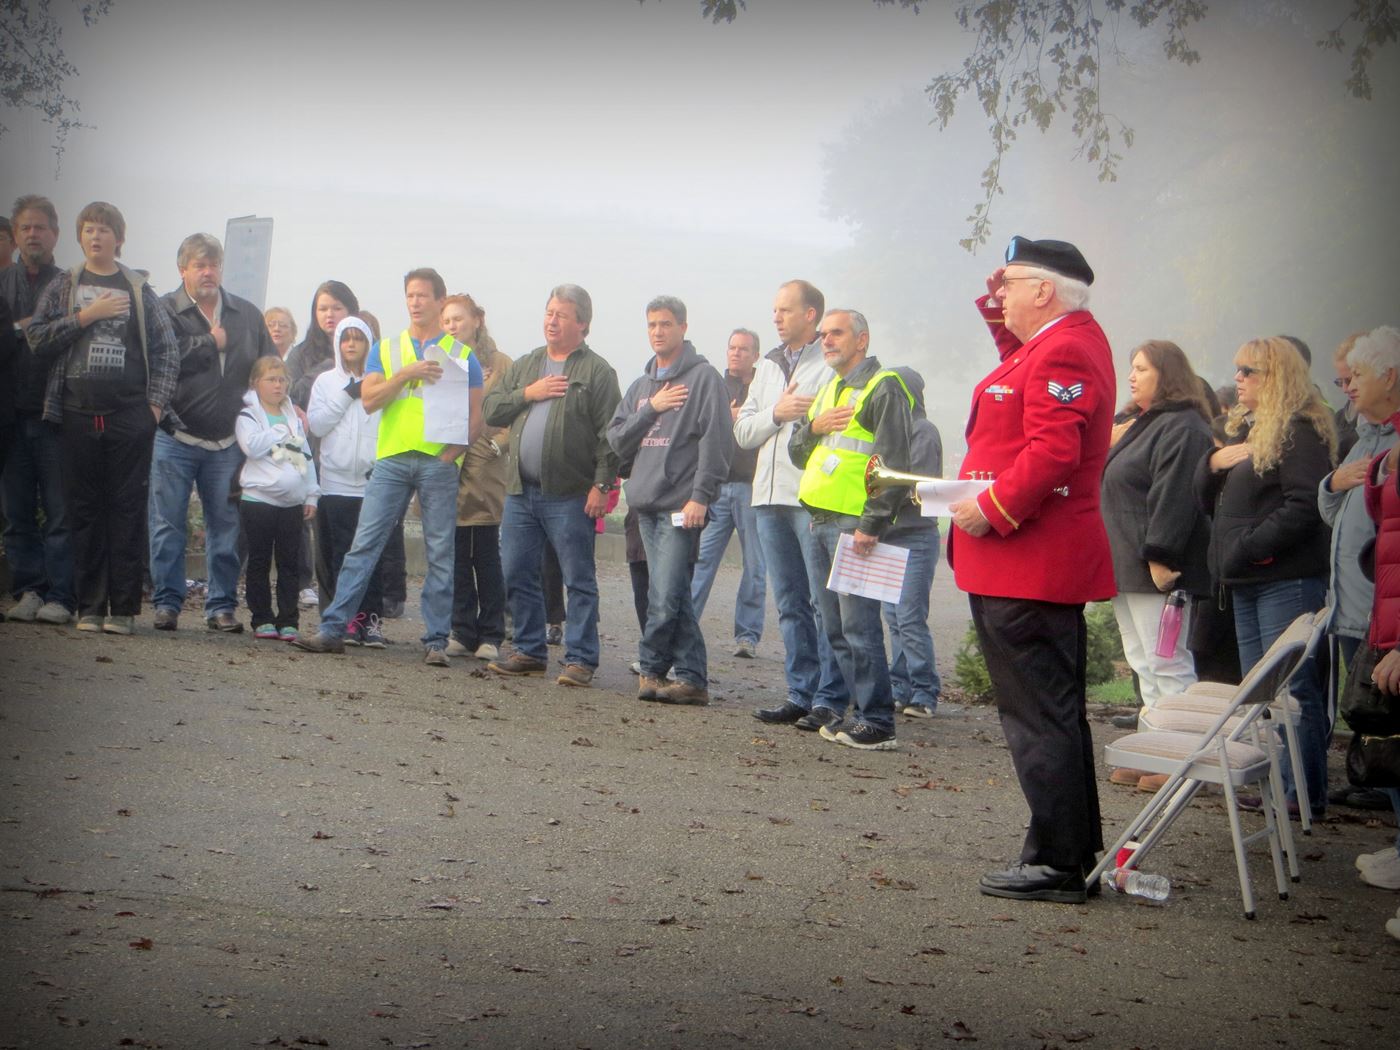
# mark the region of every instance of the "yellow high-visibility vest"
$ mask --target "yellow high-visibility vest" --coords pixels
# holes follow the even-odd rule
[[[381,459],[407,451],[417,451],[436,456],[446,445],[424,440],[424,413],[421,381],[410,381],[401,388],[394,400],[384,406],[378,432],[376,456]],[[410,336],[405,330],[396,338],[386,338],[380,341],[377,350],[386,380],[396,371],[420,359]],[[451,357],[464,361],[473,353],[472,348],[455,340],[452,336],[445,334],[436,343]]]
[[[809,420],[842,402],[855,408],[852,418],[842,432],[823,436],[809,458],[799,482],[799,500],[807,506],[858,518],[863,513],[866,501],[865,471],[870,457],[875,453],[874,434],[859,424],[858,418],[866,401],[879,383],[893,378],[903,388],[912,408],[914,401],[902,379],[893,370],[883,369],[874,374],[862,389],[846,387],[838,400],[837,389],[843,380],[838,376],[832,378],[820,391],[806,415]]]

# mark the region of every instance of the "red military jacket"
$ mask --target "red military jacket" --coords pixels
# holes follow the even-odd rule
[[[949,532],[949,557],[958,587],[971,594],[1077,604],[1110,598],[1116,593],[1109,546],[1100,511],[1100,481],[1108,451],[1117,386],[1106,335],[1088,311],[1068,313],[1024,344],[1005,328],[1001,308],[988,308],[985,295],[977,302],[1001,353],[1001,363],[976,387],[966,433],[968,449],[960,477],[990,479],[992,486],[977,499],[993,530],[976,538],[956,528]]]

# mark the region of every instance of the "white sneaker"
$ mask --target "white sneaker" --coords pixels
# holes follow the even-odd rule
[[[499,651],[498,647],[490,643],[482,643],[476,650],[474,655],[478,660],[489,661],[499,658]]]
[[[447,657],[463,657],[468,655],[469,651],[463,644],[454,637],[449,637],[445,649]]]
[[[1368,884],[1375,887],[1390,890],[1400,890],[1400,857],[1393,850],[1391,856],[1386,859],[1377,860],[1360,871],[1361,879]]]
[[[43,604],[34,617],[40,622],[57,625],[65,625],[71,622],[73,616],[68,609],[60,603],[51,601]]]
[[[309,609],[317,606],[319,602],[317,590],[313,587],[309,587],[300,591],[298,602],[299,606],[304,609]]]
[[[1364,871],[1375,863],[1388,860],[1394,860],[1398,854],[1395,845],[1375,852],[1358,855],[1355,860],[1355,865],[1358,870]]]
[[[36,592],[26,591],[15,605],[6,612],[6,617],[10,620],[20,622],[33,622],[41,609],[46,604]]]
[[[1385,929],[1388,934],[1397,940],[1400,940],[1400,916],[1387,921],[1385,925]]]

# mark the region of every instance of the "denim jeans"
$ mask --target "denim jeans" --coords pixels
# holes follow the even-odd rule
[[[854,517],[821,522],[813,521],[811,554],[808,564],[811,587],[819,596],[822,624],[845,681],[851,684],[851,696],[858,720],[880,730],[893,730],[893,696],[883,634],[880,602],[870,598],[836,593],[826,586],[839,537],[852,532],[859,523]]]
[[[639,657],[642,674],[663,680],[674,667],[677,679],[703,689],[708,688],[706,647],[691,597],[692,569],[698,536],[696,530],[672,525],[671,512],[638,512],[638,525],[646,552],[649,578],[647,622],[639,643]]]
[[[427,567],[420,604],[425,627],[421,640],[428,648],[445,648],[450,626],[452,598],[458,466],[418,451],[407,451],[376,461],[366,487],[355,536],[338,574],[334,601],[322,613],[320,631],[330,637],[343,638],[347,624],[359,611],[372,574],[378,572],[380,556],[415,492],[419,499]]]
[[[834,653],[820,627],[807,561],[814,544],[810,514],[801,506],[761,505],[754,508],[758,536],[779,616],[779,627],[785,651],[785,670],[789,701],[807,710],[818,707],[843,714],[849,702],[849,694]]]
[[[523,655],[544,662],[549,657],[545,637],[545,604],[541,581],[543,552],[546,537],[558,556],[566,591],[565,662],[596,670],[600,657],[598,630],[599,602],[595,563],[596,522],[584,512],[585,496],[547,497],[539,486],[526,482],[520,495],[507,494],[501,527],[503,567],[513,625],[513,647]]]
[[[1298,615],[1317,611],[1325,604],[1328,578],[1321,576],[1233,586],[1231,591],[1242,672],[1247,673],[1261,658],[1265,651]],[[1327,754],[1332,732],[1319,653],[1314,653],[1290,679],[1290,691],[1299,708],[1300,720],[1297,730],[1308,797],[1314,815],[1321,815],[1327,807]],[[1289,798],[1297,801],[1291,761],[1284,746],[1283,779]]]
[[[882,603],[883,616],[890,633],[890,672],[893,696],[897,705],[917,704],[935,710],[941,691],[941,679],[936,667],[934,646],[928,624],[931,589],[940,553],[937,526],[930,521],[928,527],[901,533],[887,541],[910,551],[899,603]]]
[[[697,620],[702,615],[730,537],[737,530],[742,554],[742,573],[734,607],[734,636],[736,641],[746,641],[756,646],[761,639],[766,602],[765,563],[757,531],[755,509],[752,505],[752,484],[742,482],[729,482],[721,485],[719,497],[709,506],[710,519],[701,535],[698,561],[695,566],[691,594]]]
[[[60,427],[32,416],[17,419],[3,473],[4,547],[11,568],[13,596],[17,599],[30,590],[46,602],[57,602],[71,611],[77,607],[73,578],[73,554],[63,486]],[[39,523],[41,509],[43,516],[42,531]]]
[[[205,545],[208,588],[204,606],[205,618],[232,611],[237,607],[240,518],[238,506],[230,498],[231,487],[245,459],[237,443],[217,452],[182,443],[162,430],[157,430],[152,458],[149,503],[149,548],[154,607],[179,612],[186,598],[186,526],[191,490],[198,489],[205,520]]]

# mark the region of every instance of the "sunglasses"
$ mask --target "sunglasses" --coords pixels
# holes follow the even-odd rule
[[[1263,369],[1247,366],[1237,366],[1235,373],[1244,378],[1248,378],[1253,375],[1262,374]]]

